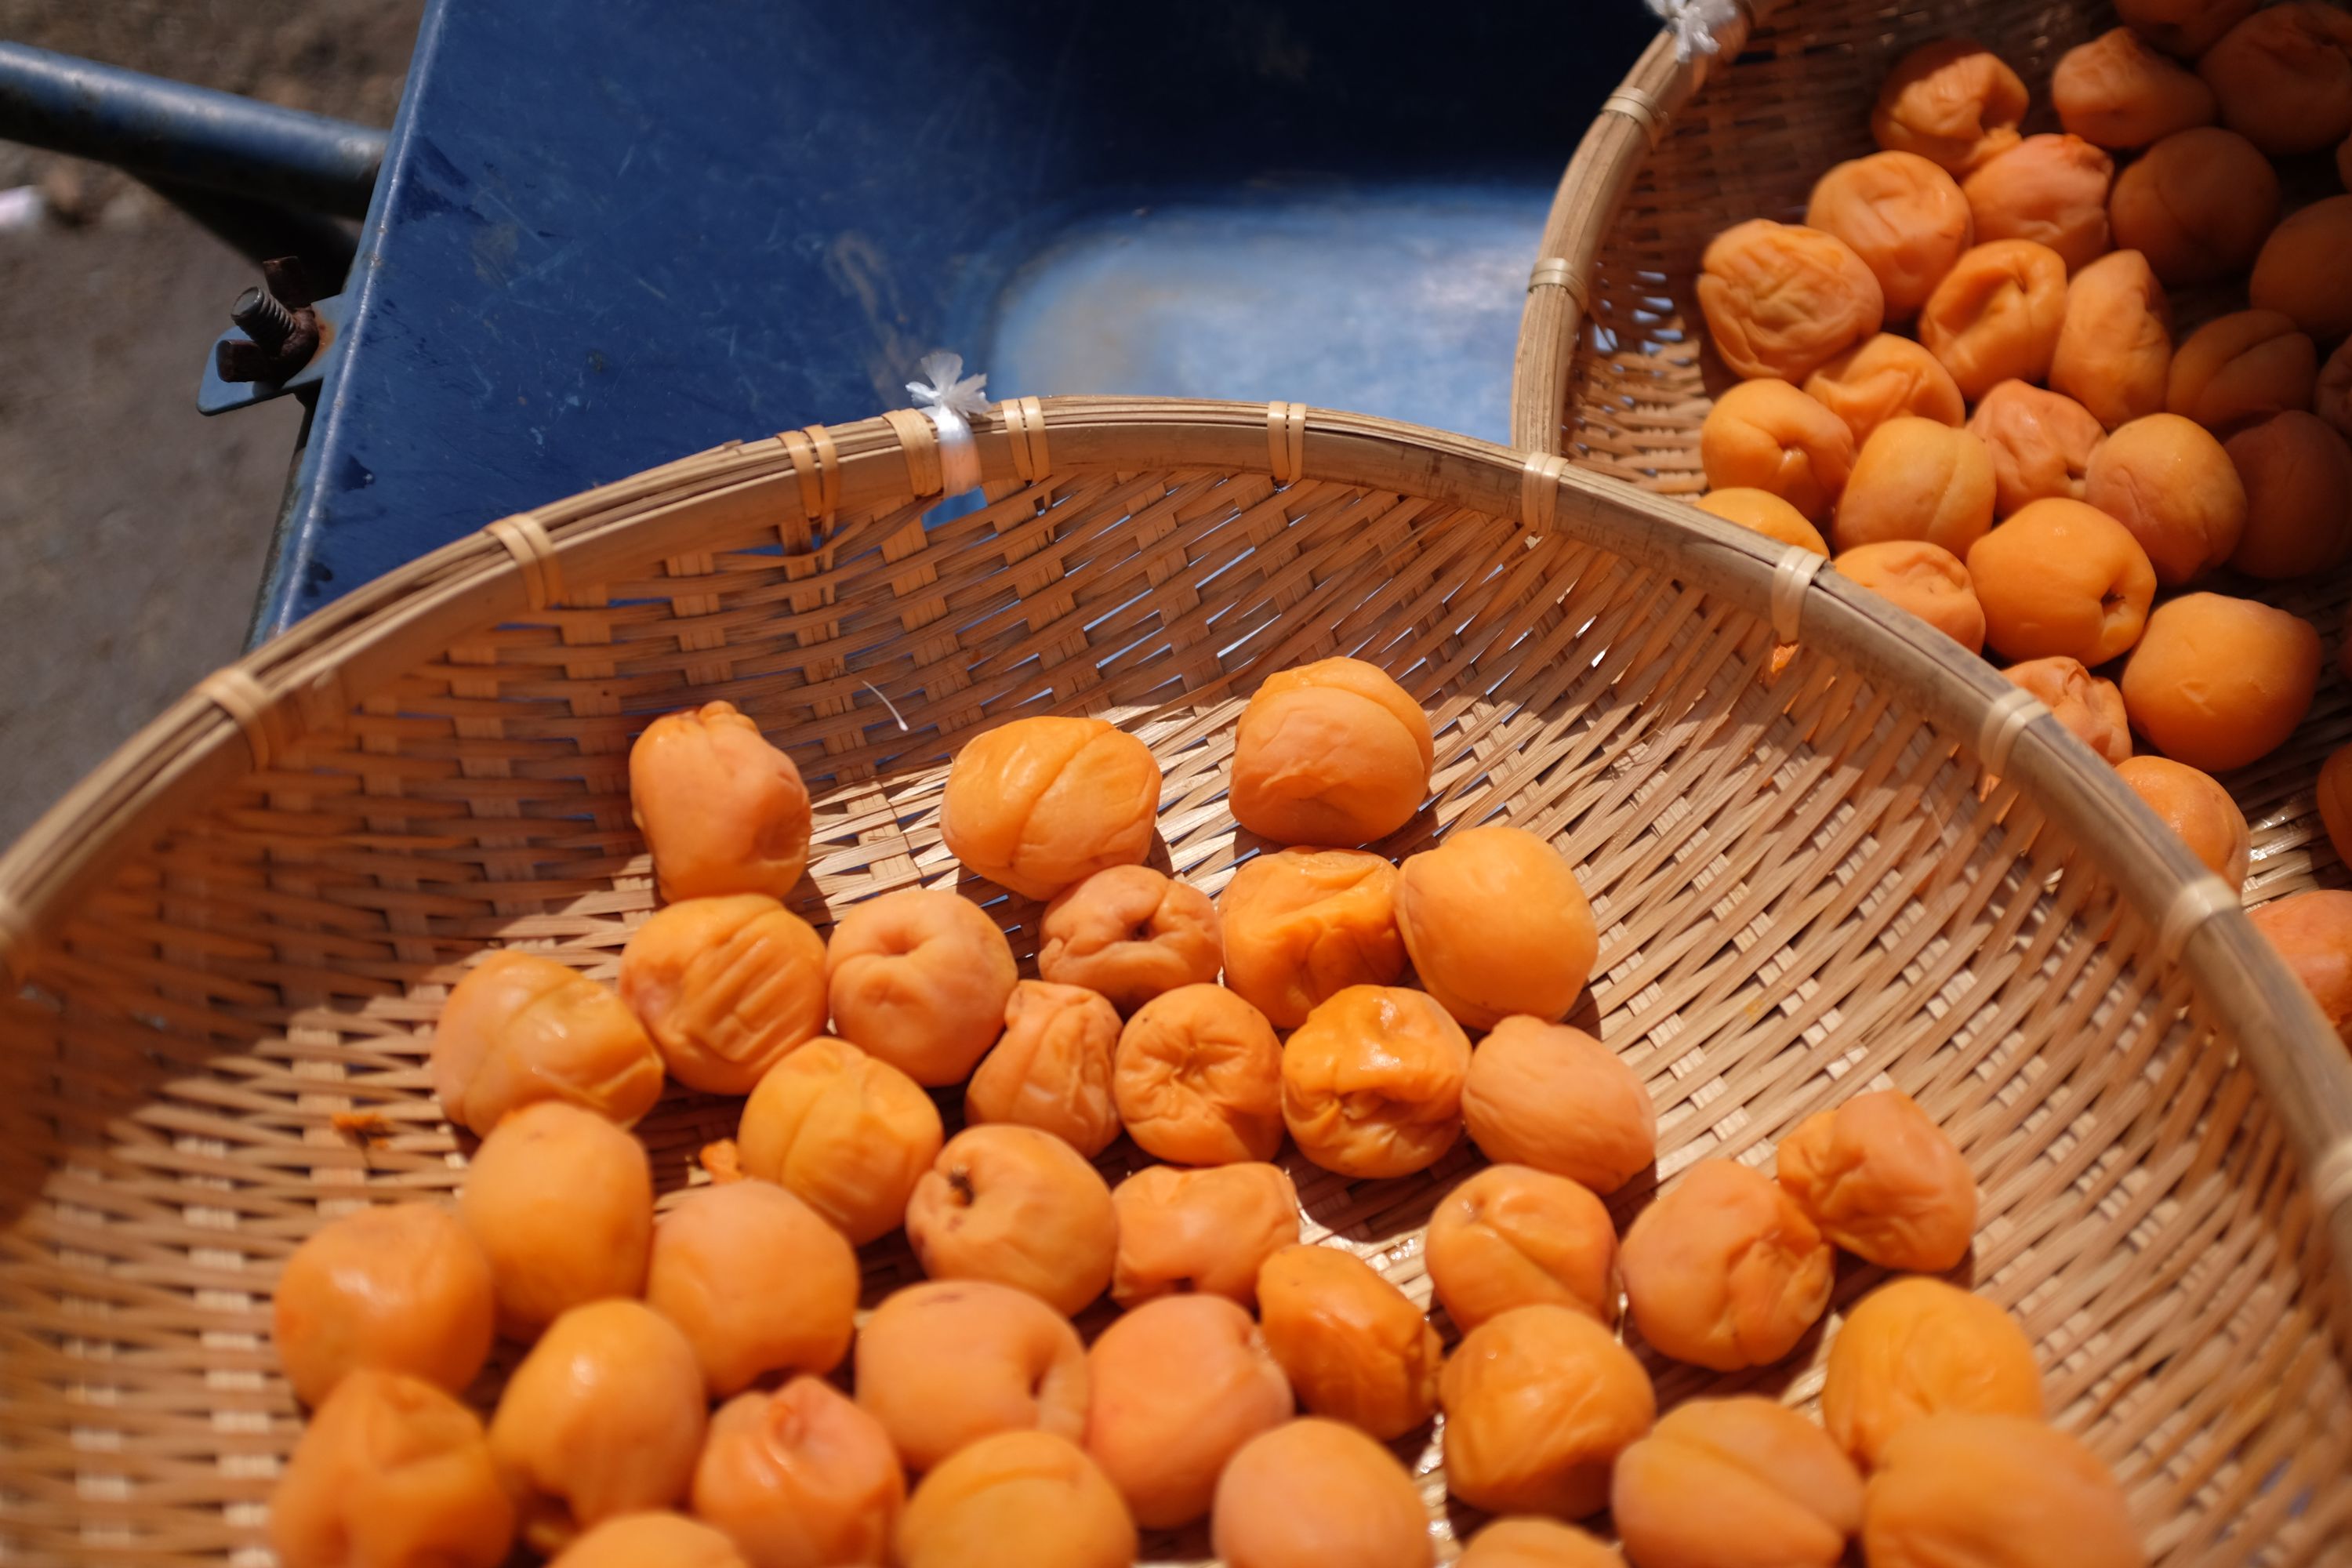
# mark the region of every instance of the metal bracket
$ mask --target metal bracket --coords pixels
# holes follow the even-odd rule
[[[199,414],[212,416],[257,404],[320,383],[331,360],[339,351],[349,306],[346,295],[338,294],[314,301],[311,306],[317,320],[319,344],[307,362],[283,382],[232,382],[222,379],[218,368],[220,343],[252,342],[243,331],[231,327],[207,349],[195,402]]]

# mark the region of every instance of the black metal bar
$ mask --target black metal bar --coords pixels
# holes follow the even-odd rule
[[[151,181],[353,218],[363,217],[388,139],[382,131],[91,62],[16,43],[0,42],[0,138],[116,164]]]

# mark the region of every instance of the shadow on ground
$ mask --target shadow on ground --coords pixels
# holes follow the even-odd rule
[[[201,362],[234,294],[252,281],[250,266],[156,197],[109,171],[0,142],[0,190],[32,184],[43,191],[45,216],[0,238],[0,845],[10,841],[112,749],[203,675],[239,653],[300,417],[290,400],[207,421],[193,406]],[[383,126],[391,122],[423,3],[414,0],[0,0],[0,37]]]

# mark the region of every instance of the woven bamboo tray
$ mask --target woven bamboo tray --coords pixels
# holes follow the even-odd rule
[[[1899,11],[1864,0],[1744,0],[1717,54],[1677,63],[1672,34],[1661,33],[1585,134],[1557,191],[1528,292],[1516,358],[1511,417],[1514,442],[1659,493],[1695,496],[1704,491],[1697,436],[1714,393],[1736,379],[1704,347],[1706,331],[1693,286],[1705,244],[1727,225],[1755,216],[1801,223],[1812,183],[1834,163],[1875,151],[1866,121],[1879,85],[1891,63],[1921,42],[1958,34],[1980,39],[2019,72],[2033,96],[2026,132],[2058,130],[2046,89],[2061,55],[2116,25],[2112,5],[2023,0],[1953,0]],[[2328,679],[2295,739],[2263,761],[2223,778],[2254,830],[2248,905],[2317,886],[2352,888],[2352,874],[2328,845],[2313,791],[2319,763],[2352,738],[2352,684]],[[2289,608],[2318,626],[2333,658],[2352,598],[2352,572],[2298,584],[2260,583],[2226,574],[2208,586]],[[2176,340],[2213,315],[2246,307],[2242,281],[2174,293]],[[2314,185],[2291,172],[2287,205],[2336,190],[2332,171]]]
[[[419,1032],[471,958],[512,944],[606,975],[656,894],[625,796],[625,748],[653,713],[724,695],[790,748],[818,801],[806,915],[922,882],[983,901],[1027,959],[1040,908],[963,878],[940,844],[935,814],[948,756],[964,736],[1017,712],[1100,712],[1148,740],[1166,770],[1160,825],[1171,867],[1213,890],[1259,845],[1235,835],[1222,799],[1234,718],[1265,672],[1340,651],[1381,661],[1429,707],[1439,742],[1434,804],[1383,847],[1402,854],[1453,825],[1501,817],[1550,836],[1580,868],[1604,933],[1588,1017],[1650,1085],[1660,1112],[1660,1164],[1613,1200],[1620,1223],[1702,1154],[1760,1160],[1795,1120],[1864,1086],[1894,1082],[1919,1098],[1969,1153],[1985,1198],[1968,1281],[2018,1314],[2040,1350],[2056,1416],[2119,1468],[2152,1544],[2173,1561],[2319,1561],[2352,1526],[2352,1436],[2332,1256],[2352,1257],[2352,1066],[2251,927],[2090,754],[1985,666],[1902,633],[1894,611],[1766,541],[1539,456],[1299,405],[1073,399],[1006,405],[978,422],[986,505],[927,529],[940,468],[930,425],[910,415],[732,444],[493,525],[334,605],[191,693],[0,858],[0,929],[21,984],[1,1005],[0,1560],[142,1563],[255,1563],[270,1481],[299,1426],[265,1336],[273,1274],[302,1236],[352,1204],[456,1188],[467,1152],[430,1099]],[[1426,1302],[1419,1233],[1436,1196],[1476,1162],[1466,1145],[1419,1179],[1350,1184],[1293,1161],[1310,1237],[1354,1247]],[[673,1090],[643,1125],[665,1191],[698,1182],[697,1148],[732,1131],[739,1103]],[[1811,1400],[1824,1335],[1779,1367],[1732,1381],[1651,1358],[1664,1401],[1744,1384]],[[1441,1532],[1461,1527],[1424,1433],[1406,1441]],[[893,1240],[867,1249],[873,1294],[914,1278],[910,1257]],[[1146,1542],[1158,1558],[1204,1556],[1199,1531]],[[1841,1304],[1877,1280],[1848,1260]]]

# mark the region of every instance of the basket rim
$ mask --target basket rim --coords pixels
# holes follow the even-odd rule
[[[1905,693],[1915,714],[1982,752],[2006,746],[2000,772],[2077,843],[2099,854],[2102,870],[2186,973],[2251,1065],[2285,1129],[2334,1239],[2337,1274],[2352,1286],[2352,1055],[2234,899],[2210,903],[2217,882],[2142,801],[2043,707],[1948,638],[1927,636],[1884,598],[1821,568],[1822,558],[1550,457],[1376,416],[1265,403],[1068,395],[1000,404],[973,424],[983,483],[1017,483],[1097,470],[1202,469],[1387,489],[1520,521],[1532,536],[1558,530],[1636,565],[1666,572],[1829,652],[1866,680]],[[483,626],[543,606],[550,581],[599,582],[645,561],[715,547],[752,527],[940,494],[936,437],[928,420],[899,415],[729,443],[492,523],[353,591],[200,684],[123,744],[0,856],[0,959],[21,980],[37,969],[38,943],[127,858],[307,732],[331,729],[364,693]]]
[[[1565,419],[1577,342],[1585,320],[1594,262],[1644,160],[1656,147],[1683,108],[1702,89],[1715,65],[1735,63],[1755,28],[1787,0],[1735,0],[1734,16],[1717,31],[1715,54],[1686,49],[1672,27],[1661,29],[1587,126],[1555,190],[1528,280],[1515,352],[1509,409],[1511,440],[1522,448],[1555,455],[1566,451]]]

